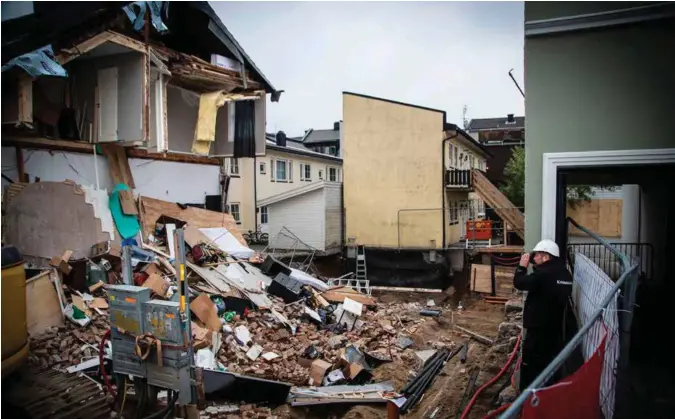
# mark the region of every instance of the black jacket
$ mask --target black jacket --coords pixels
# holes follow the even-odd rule
[[[553,259],[543,264],[533,266],[533,273],[527,274],[527,268],[519,266],[516,271],[514,278],[514,287],[519,290],[528,291],[523,313],[523,327],[548,331],[557,336],[562,336],[565,330],[563,322],[567,316],[567,322],[573,316],[569,302],[572,290],[572,277],[560,259]]]

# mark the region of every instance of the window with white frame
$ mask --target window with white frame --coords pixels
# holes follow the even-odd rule
[[[329,154],[335,156],[339,155],[338,154],[337,150],[337,146],[330,146],[329,149]]]
[[[334,167],[330,167],[328,170],[328,180],[331,182],[338,182],[339,180],[339,171],[338,169]]]
[[[323,180],[323,170],[319,170],[318,173],[318,178],[321,180]]]
[[[241,224],[240,211],[240,204],[238,203],[232,203],[230,204],[229,205],[229,213],[230,213],[237,224]]]
[[[235,176],[239,176],[239,172],[238,159],[236,158],[231,158],[229,159],[230,165],[230,175]]]
[[[259,162],[259,170],[260,174],[266,174],[266,163],[264,162]]]
[[[459,148],[455,147],[453,149],[453,168],[458,169],[459,169],[458,154],[458,149]]]
[[[311,181],[311,165],[307,164],[301,164],[300,171],[301,169],[301,180],[307,181]]]
[[[449,147],[449,164],[450,168],[454,168],[453,159],[453,153],[455,148],[454,145],[450,144]]]
[[[268,224],[269,216],[269,211],[268,206],[264,206],[260,208],[260,212],[261,216],[260,215],[261,224]]]
[[[289,180],[288,166],[286,160],[276,160],[276,168],[275,179],[276,181],[285,182]]]

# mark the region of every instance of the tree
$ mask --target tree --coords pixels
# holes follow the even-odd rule
[[[505,183],[500,189],[516,207],[523,208],[524,204],[525,168],[525,151],[524,147],[516,147],[512,150],[512,154],[504,169]],[[577,207],[581,203],[590,201],[593,195],[592,186],[588,185],[573,185],[567,187],[567,203],[573,208]],[[613,187],[601,187],[602,189],[613,190]]]

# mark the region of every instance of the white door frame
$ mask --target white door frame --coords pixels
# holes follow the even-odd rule
[[[556,204],[557,174],[559,168],[590,167],[626,165],[663,164],[675,163],[675,148],[668,149],[613,150],[577,152],[544,153],[542,174],[541,237],[555,240],[556,226]]]

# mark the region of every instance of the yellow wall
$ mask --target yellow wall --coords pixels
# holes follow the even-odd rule
[[[343,125],[344,195],[347,238],[355,238],[356,243],[367,246],[398,247],[399,233],[397,217],[400,209],[418,210],[429,209],[431,211],[407,211],[401,213],[400,246],[430,248],[430,240],[435,240],[436,247],[442,247],[442,199],[444,188],[442,181],[442,148],[444,117],[443,113],[345,93],[343,97]]]

